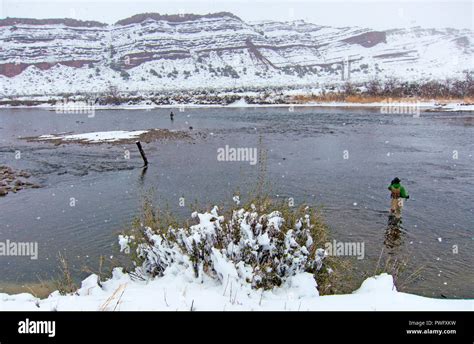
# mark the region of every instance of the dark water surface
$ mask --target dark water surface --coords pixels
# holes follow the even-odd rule
[[[284,108],[253,108],[231,109],[214,108],[210,109],[188,109],[184,112],[175,111],[175,120],[171,123],[166,109],[97,111],[93,119],[81,114],[63,114],[37,109],[0,109],[0,164],[30,171],[43,188],[26,190],[0,198],[0,241],[38,241],[40,258],[35,262],[25,257],[0,257],[0,283],[23,283],[57,276],[57,252],[64,252],[78,277],[82,264],[96,265],[100,254],[117,255],[116,235],[137,216],[144,193],[153,188],[157,205],[167,206],[185,218],[191,211],[179,207],[179,198],[183,196],[189,206],[196,201],[202,205],[229,203],[236,189],[245,195],[255,184],[259,167],[245,162],[217,162],[217,149],[225,146],[267,149],[267,178],[273,185],[271,194],[283,198],[293,197],[296,204],[307,203],[321,207],[335,240],[365,242],[365,259],[353,262],[358,269],[353,277],[360,283],[364,272],[374,272],[381,251],[401,261],[408,258],[408,274],[422,267],[421,275],[403,290],[423,295],[438,297],[474,297],[474,212],[474,163],[473,156],[474,118],[472,113],[422,113],[420,118],[404,115],[382,115],[374,109],[296,108],[293,113]],[[54,145],[47,143],[32,143],[18,138],[65,132],[81,133],[99,131],[162,128],[188,130],[189,126],[208,137],[191,141],[155,142],[143,145],[152,165],[142,176],[141,161],[135,145]],[[394,176],[400,177],[412,196],[404,208],[403,229],[400,237],[387,241],[386,235],[389,200],[387,186]],[[131,160],[124,159],[124,150],[131,151]],[[21,151],[21,159],[15,159],[15,151]],[[70,206],[71,197],[77,201],[75,207]],[[453,159],[453,151],[458,151],[458,159]],[[458,253],[453,253],[453,245],[457,245]],[[350,159],[343,158],[347,149]]]

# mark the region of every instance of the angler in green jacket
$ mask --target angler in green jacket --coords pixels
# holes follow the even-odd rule
[[[394,178],[388,188],[391,192],[391,206],[390,213],[400,220],[401,215],[401,211],[403,206],[403,199],[409,199],[409,196],[404,186],[402,186],[399,178]]]

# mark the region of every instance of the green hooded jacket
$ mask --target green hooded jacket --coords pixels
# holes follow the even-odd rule
[[[406,190],[400,183],[398,183],[394,184],[389,185],[388,189],[391,191],[393,189],[391,188],[400,189],[400,197],[403,198],[407,198],[408,196],[408,194]]]

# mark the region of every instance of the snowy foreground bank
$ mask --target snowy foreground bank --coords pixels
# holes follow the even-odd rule
[[[160,310],[181,311],[267,310],[449,310],[470,311],[474,310],[474,300],[453,300],[433,299],[397,292],[391,275],[383,274],[366,279],[358,290],[350,294],[342,295],[320,296],[317,287],[317,277],[326,271],[332,274],[331,263],[327,251],[321,247],[322,241],[318,239],[324,231],[316,214],[306,207],[292,214],[278,211],[269,211],[270,207],[250,205],[239,209],[240,199],[235,195],[234,200],[238,206],[227,218],[219,214],[218,206],[205,213],[193,212],[192,217],[196,224],[183,228],[169,225],[166,230],[153,230],[142,223],[132,235],[119,235],[120,250],[128,254],[135,252],[139,258],[132,273],[125,273],[119,268],[114,269],[111,278],[101,283],[97,275],[91,275],[83,281],[81,287],[74,293],[62,295],[57,291],[42,301],[27,293],[15,295],[0,294],[0,310],[40,310],[44,311],[89,310],[117,311],[122,310]]]
[[[132,281],[129,275],[122,273],[119,269],[115,269],[112,278],[98,286],[96,275],[91,275],[82,282],[82,286],[75,294],[62,296],[57,292],[52,293],[47,299],[40,300],[29,294],[8,295],[0,293],[0,311],[47,311],[88,310],[111,311],[143,310],[200,311],[250,310],[329,311],[343,310],[376,311],[388,310],[439,311],[474,311],[474,300],[454,300],[434,299],[398,292],[393,285],[393,280],[390,275],[384,274],[369,278],[362,283],[361,287],[352,294],[328,296],[318,296],[312,276],[308,273],[303,273],[293,276],[283,287],[264,292],[240,285],[229,284],[225,286],[217,281],[207,279],[198,283],[191,274],[183,274],[176,270],[167,272],[164,276],[145,283]]]

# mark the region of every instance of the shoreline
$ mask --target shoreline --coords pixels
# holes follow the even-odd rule
[[[444,112],[474,112],[474,104],[465,104],[458,102],[448,102],[441,105],[435,101],[429,102],[386,102],[337,102],[333,101],[323,102],[291,103],[276,103],[272,104],[266,103],[247,103],[243,101],[237,101],[237,102],[225,105],[223,104],[201,104],[197,103],[175,104],[132,104],[128,105],[124,104],[93,105],[89,105],[94,111],[127,110],[145,110],[149,111],[159,109],[183,109],[206,108],[303,108],[307,107],[312,108],[370,108],[397,107],[402,108],[399,112],[395,111],[389,113],[396,114],[404,114],[403,110],[408,107],[417,108],[423,112],[437,111]],[[66,114],[71,113],[82,113],[87,114],[86,110],[62,109],[58,110],[54,104],[39,104],[37,105],[0,105],[0,110],[9,109],[42,109]]]
[[[217,311],[221,310],[274,311],[422,311],[473,311],[474,298],[453,299],[425,297],[399,291],[395,280],[391,273],[375,271],[358,285],[345,290],[336,288],[334,293],[327,289],[336,280],[318,279],[319,274],[324,272],[333,273],[334,261],[327,261],[331,255],[324,249],[316,247],[321,245],[306,228],[324,230],[325,227],[318,227],[318,222],[309,222],[286,232],[285,241],[298,235],[306,235],[306,243],[301,245],[295,242],[294,251],[288,252],[277,264],[287,264],[288,259],[295,262],[291,273],[279,272],[280,284],[267,280],[267,284],[254,284],[262,279],[261,272],[253,269],[256,263],[241,256],[229,256],[225,250],[215,247],[217,242],[210,232],[221,229],[224,239],[226,223],[216,206],[210,211],[202,213],[194,212],[191,217],[198,219],[198,223],[189,227],[191,232],[185,232],[184,227],[176,230],[176,240],[164,237],[150,228],[141,226],[145,241],[141,240],[138,232],[131,232],[127,235],[119,235],[118,242],[121,252],[128,254],[135,252],[145,260],[141,263],[133,264],[135,269],[126,271],[120,267],[114,267],[109,278],[103,279],[93,273],[83,280],[78,288],[66,280],[64,287],[59,287],[47,296],[37,297],[29,293],[9,294],[0,292],[0,309],[6,311],[153,311]],[[261,249],[267,245],[285,245],[276,238],[285,219],[278,210],[259,218],[258,223],[267,225],[275,230],[272,234],[259,235],[255,240],[255,254],[262,254]],[[191,239],[201,240],[212,247],[201,252],[203,258],[209,257],[208,270],[204,270],[203,259],[194,265],[192,249],[187,244]],[[241,209],[233,212],[233,219],[242,233],[246,233],[248,211]],[[295,257],[311,257],[305,247],[317,248],[312,259],[319,264],[317,270],[311,270],[303,261],[294,261]],[[243,247],[247,244],[239,240],[236,247]],[[44,280],[39,286],[46,287]],[[268,241],[257,240],[263,237]],[[219,243],[226,246],[225,240]]]
[[[76,292],[62,295],[57,290],[45,297],[36,297],[29,293],[10,294],[0,293],[0,308],[4,311],[136,311],[142,310],[155,311],[190,311],[246,310],[263,311],[279,310],[292,311],[334,311],[338,310],[367,311],[473,311],[474,299],[442,299],[430,298],[397,291],[392,276],[385,273],[365,279],[359,288],[351,293],[319,296],[308,282],[309,274],[298,274],[286,284],[280,287],[265,291],[254,290],[245,285],[234,285],[234,291],[229,291],[223,284],[214,282],[206,278],[202,281],[193,279],[190,274],[183,271],[171,271],[163,276],[142,282],[133,280],[129,274],[122,272],[120,268],[115,268],[111,278],[103,282],[99,282],[98,275],[92,274],[81,282],[81,286]],[[229,297],[230,293],[235,293],[235,298]]]

